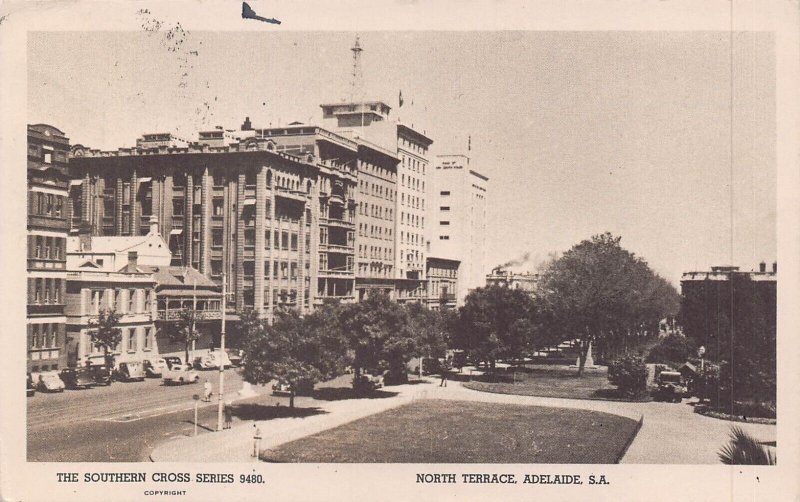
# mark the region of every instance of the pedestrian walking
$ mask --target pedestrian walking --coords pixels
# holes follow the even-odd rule
[[[206,379],[204,385],[204,401],[206,402],[210,402],[212,394],[212,384],[208,381],[210,380]]]
[[[446,362],[442,365],[441,374],[441,378],[440,387],[447,387],[447,382],[449,370],[449,366]]]
[[[224,406],[224,429],[230,429],[232,421],[232,401],[227,401]]]

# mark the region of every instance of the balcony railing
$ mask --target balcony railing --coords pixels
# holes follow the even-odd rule
[[[347,229],[354,229],[354,222],[344,220],[340,219],[330,218],[320,218],[320,223],[324,225],[335,226]]]
[[[349,271],[335,270],[319,270],[318,276],[322,277],[326,276],[333,277],[354,277],[355,272],[353,270]]]
[[[161,321],[176,321],[181,319],[181,309],[176,309],[167,311],[159,309],[157,319]],[[216,320],[221,319],[221,310],[208,310],[206,311],[196,311],[196,320],[202,321],[203,320]]]
[[[340,245],[334,244],[320,243],[319,245],[320,251],[325,251],[342,253],[351,254],[355,251],[352,245]]]

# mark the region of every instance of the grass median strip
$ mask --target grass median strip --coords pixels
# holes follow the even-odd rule
[[[447,400],[423,400],[354,421],[348,424],[264,451],[261,459],[272,462],[359,463],[615,463],[636,431],[638,423],[631,419],[594,411]]]

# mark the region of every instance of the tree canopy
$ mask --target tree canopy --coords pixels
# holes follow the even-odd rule
[[[89,333],[92,344],[97,348],[102,350],[104,354],[104,361],[108,370],[112,369],[114,361],[111,352],[117,347],[121,340],[121,329],[118,327],[120,316],[115,310],[104,309],[100,311],[96,320],[90,320],[89,325]]]
[[[655,332],[659,321],[666,316],[676,314],[679,307],[679,296],[673,287],[649,268],[646,262],[620,246],[621,238],[605,233],[579,243],[560,256],[549,261],[540,272],[535,301],[540,327],[558,340],[579,340],[580,354],[579,373],[582,373],[590,343],[614,343],[645,331]]]

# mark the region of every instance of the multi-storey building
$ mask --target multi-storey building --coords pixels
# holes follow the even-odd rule
[[[68,365],[103,364],[104,352],[93,344],[91,334],[98,316],[103,311],[115,311],[119,316],[118,326],[121,331],[121,341],[112,351],[116,361],[141,360],[158,354],[155,323],[156,309],[155,281],[151,273],[137,265],[140,251],[152,261],[161,257],[163,263],[168,263],[169,255],[160,236],[130,237],[91,237],[89,225],[83,224],[78,230],[78,235],[69,237],[67,241],[67,276],[68,282],[66,294],[67,338]]]
[[[393,225],[388,231],[391,238],[393,259],[391,276],[393,280],[392,291],[396,300],[401,302],[425,300],[426,294],[426,242],[425,238],[426,178],[429,168],[428,152],[433,141],[423,133],[406,124],[389,118],[391,108],[382,101],[363,102],[322,105],[324,124],[344,135],[356,138],[363,143],[381,147],[399,159],[394,176],[393,186],[387,186],[393,202],[393,208],[389,209]],[[360,171],[359,194],[368,206],[375,205],[374,197],[383,195],[381,182],[373,180],[373,173]],[[380,230],[384,225],[378,221]]]
[[[27,169],[28,191],[27,242],[27,372],[33,372],[53,370],[66,367],[66,317],[64,312],[66,291],[66,243],[69,226],[66,200],[69,186],[67,171],[69,140],[62,131],[45,124],[28,125],[28,162]]]
[[[484,285],[487,271],[485,261],[486,225],[486,203],[488,178],[470,167],[470,158],[464,155],[438,155],[430,177],[431,193],[430,198],[429,225],[430,253],[435,256],[453,259],[461,262],[457,295],[458,305],[462,304],[467,294],[470,290]]]
[[[441,310],[454,308],[457,306],[456,293],[458,286],[458,274],[460,263],[456,260],[447,259],[428,256],[426,263],[427,289],[426,302],[429,309],[434,310]]]
[[[345,287],[319,291],[320,271],[330,270],[330,264],[319,264],[320,200],[328,197],[330,203],[345,206],[350,198],[344,191],[344,183],[336,184],[340,173],[353,173],[352,165],[324,164],[312,153],[299,157],[279,150],[276,141],[256,134],[247,120],[240,131],[213,130],[200,133],[198,141],[181,146],[168,134],[148,134],[139,139],[136,147],[104,152],[77,145],[72,148],[71,174],[82,185],[72,194],[71,203],[77,217],[92,224],[94,233],[104,235],[133,235],[146,232],[150,216],[157,216],[162,235],[168,236],[173,266],[192,266],[219,284],[223,273],[228,274],[226,302],[238,311],[250,307],[271,320],[276,307],[287,306],[306,311],[317,301],[329,296],[353,296]],[[332,271],[344,274],[353,258],[352,249],[336,250],[343,268]]]

